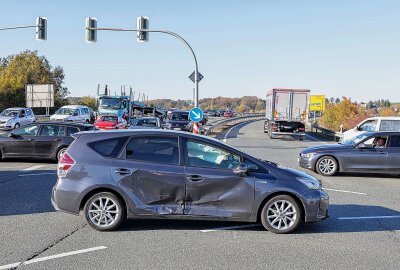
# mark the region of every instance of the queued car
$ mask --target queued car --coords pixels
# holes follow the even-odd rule
[[[303,222],[314,222],[328,217],[329,196],[321,187],[321,182],[316,178],[308,174],[255,158],[217,140],[205,136],[195,135],[185,132],[161,130],[119,130],[111,131],[81,132],[73,135],[76,139],[60,160],[58,164],[58,179],[52,191],[52,203],[55,209],[77,215],[81,213],[92,228],[103,231],[116,229],[127,218],[146,218],[208,220],[255,222],[260,221],[267,230],[276,233],[288,233],[293,231]]]
[[[360,134],[368,132],[389,131],[395,131],[400,132],[400,117],[373,117],[365,120],[360,123],[353,128],[346,131],[342,133],[341,141],[345,141],[350,139]]]
[[[366,132],[344,142],[337,144],[328,144],[310,147],[301,152],[298,159],[301,167],[315,171],[324,176],[331,176],[339,172],[373,173],[400,174],[400,132]]]
[[[18,129],[19,127],[27,125],[32,123],[36,121],[33,111],[29,108],[9,108],[4,110],[4,111],[0,113],[0,129],[5,130],[9,130]]]
[[[67,121],[79,123],[91,123],[93,116],[92,116],[90,108],[86,106],[82,105],[67,105],[58,109],[50,118],[51,121]]]
[[[235,117],[235,113],[232,111],[225,111],[223,116],[227,118],[230,118]]]
[[[93,125],[62,122],[41,122],[39,123],[34,123],[14,130],[6,134],[0,135],[0,160],[6,158],[21,158],[44,159],[49,159],[58,160],[65,152],[67,148],[74,140],[74,139],[71,135],[78,132],[91,130],[95,129]]]
[[[122,129],[126,129],[128,125],[126,120],[116,115],[101,115],[96,121],[94,124],[94,126],[98,129],[103,130]]]
[[[160,119],[157,117],[143,117],[141,118],[136,118],[131,121],[130,129],[161,129],[162,126],[161,123]]]
[[[189,131],[190,125],[189,113],[188,111],[180,110],[175,110],[171,112],[170,117],[166,119],[165,129],[176,130],[185,131]]]

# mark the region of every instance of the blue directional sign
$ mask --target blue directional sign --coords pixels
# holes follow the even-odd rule
[[[189,113],[190,119],[190,120],[194,122],[198,122],[202,120],[203,118],[203,112],[200,108],[196,107],[195,107],[191,109]]]

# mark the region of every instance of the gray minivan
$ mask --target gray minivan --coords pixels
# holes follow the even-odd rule
[[[311,175],[253,157],[217,140],[207,137],[184,132],[149,129],[133,130],[80,132],[73,135],[76,139],[70,146],[58,162],[58,179],[52,193],[52,203],[56,209],[78,215],[81,211],[88,224],[98,230],[111,230],[117,228],[125,218],[159,218],[256,222],[260,221],[266,229],[275,233],[288,233],[293,231],[303,222],[314,222],[328,217],[329,196],[322,190],[320,181]]]

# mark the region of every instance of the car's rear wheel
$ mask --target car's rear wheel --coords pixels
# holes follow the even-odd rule
[[[291,196],[285,195],[279,195],[270,199],[264,206],[261,213],[261,221],[265,229],[274,233],[280,234],[293,232],[299,225],[302,218],[302,212],[300,207],[298,203]]]
[[[56,158],[58,162],[64,154],[66,152],[67,148],[64,147],[64,148],[59,149],[57,153],[57,154]]]
[[[330,156],[324,156],[320,158],[319,158],[316,164],[316,169],[318,173],[324,176],[331,176],[335,174],[338,170],[338,163],[335,158],[334,158]]]
[[[125,209],[124,205],[120,199],[112,193],[108,192],[101,192],[94,195],[85,203],[84,210],[85,219],[90,226],[97,230],[104,231],[108,231],[116,229],[125,219]]]

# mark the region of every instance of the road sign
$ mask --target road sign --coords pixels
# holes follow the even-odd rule
[[[196,107],[195,107],[191,109],[189,113],[190,119],[190,120],[194,122],[198,122],[202,120],[203,118],[203,112],[200,108]]]
[[[195,70],[189,77],[194,83],[195,81]],[[199,71],[198,74],[198,82],[200,82],[204,77]]]
[[[310,104],[309,111],[324,111],[325,109],[325,95],[311,95],[310,98]]]

